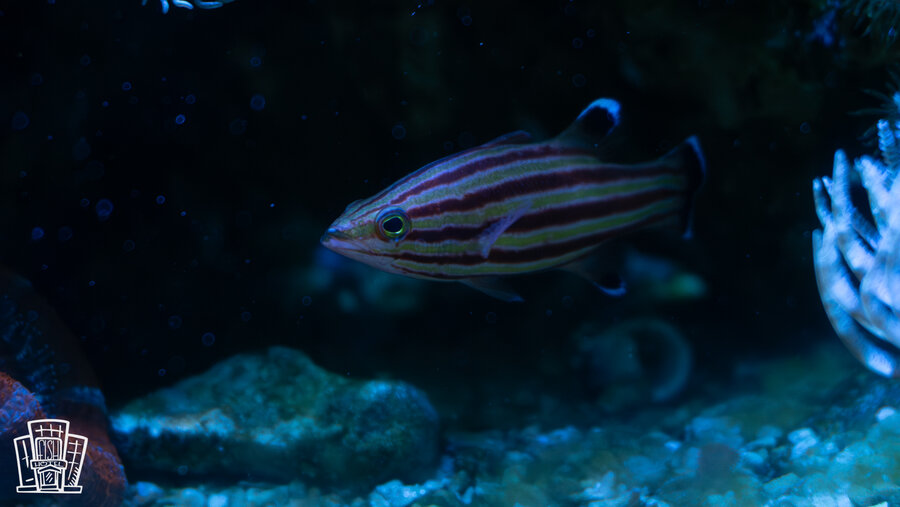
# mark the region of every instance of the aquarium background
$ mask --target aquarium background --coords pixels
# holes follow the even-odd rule
[[[438,414],[443,456],[453,435],[628,423],[721,402],[751,390],[774,391],[764,365],[815,357],[825,347],[844,375],[860,375],[862,385],[881,381],[843,351],[823,311],[812,268],[811,231],[818,228],[811,191],[812,178],[830,173],[835,149],[846,149],[851,156],[875,152],[874,122],[895,114],[870,90],[890,96],[897,46],[892,39],[893,1],[868,12],[846,2],[639,1],[603,2],[271,2],[239,0],[211,10],[173,8],[163,15],[158,2],[41,1],[7,3],[0,8],[0,263],[31,281],[78,341],[112,412],[143,396],[204,372],[225,359],[279,345],[302,351],[319,367],[352,380],[387,379],[406,382],[424,392]],[[561,131],[597,96],[620,100],[623,122],[611,142],[610,161],[635,162],[660,156],[690,134],[699,136],[708,162],[708,177],[696,201],[693,238],[684,240],[677,231],[647,230],[609,248],[632,248],[700,281],[701,288],[686,294],[652,290],[654,279],[635,284],[624,298],[607,297],[579,278],[555,271],[515,279],[525,303],[505,304],[458,284],[422,282],[379,273],[323,250],[318,238],[350,201],[370,195],[425,163],[521,128],[545,139]],[[689,379],[683,391],[659,404],[633,392],[604,404],[607,388],[586,363],[578,337],[635,320],[662,321],[679,330],[694,353]],[[123,458],[129,481],[195,486],[218,477],[163,472],[131,473],[127,453]],[[354,488],[350,483],[322,486],[324,491]],[[234,477],[260,479],[238,467]],[[797,374],[786,365],[773,378]]]

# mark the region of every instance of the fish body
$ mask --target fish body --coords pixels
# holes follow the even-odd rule
[[[575,262],[605,241],[642,228],[671,222],[688,228],[692,198],[703,179],[704,163],[698,141],[693,136],[665,155],[650,162],[626,165],[603,162],[597,157],[596,142],[619,124],[619,104],[611,99],[598,99],[585,109],[568,129],[550,140],[535,142],[527,132],[518,131],[431,163],[401,179],[370,198],[352,202],[322,237],[322,244],[332,250],[385,271],[423,279],[462,282],[507,301],[519,298],[499,283],[502,277],[557,268],[567,269],[589,277]]]

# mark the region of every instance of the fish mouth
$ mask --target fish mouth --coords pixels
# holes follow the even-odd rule
[[[340,230],[333,227],[329,227],[319,241],[322,245],[329,249],[339,253],[356,252],[364,252],[363,247],[347,234]]]

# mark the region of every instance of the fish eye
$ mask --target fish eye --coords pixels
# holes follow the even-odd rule
[[[376,219],[376,230],[380,236],[384,239],[397,241],[406,236],[410,229],[410,220],[404,211],[399,208],[390,208],[381,212]]]

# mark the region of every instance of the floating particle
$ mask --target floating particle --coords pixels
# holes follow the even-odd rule
[[[83,161],[90,155],[91,151],[91,147],[84,137],[82,137],[73,145],[72,152],[73,158],[78,161]]]
[[[122,83],[121,88],[124,91],[128,91],[132,90],[132,83],[128,81],[126,81]]]
[[[581,49],[583,46],[583,40],[580,38],[575,37],[572,41],[572,46],[576,49]]]
[[[308,119],[308,116],[306,114],[302,114],[300,118],[304,121]]]
[[[201,341],[203,345],[208,347],[213,345],[215,341],[215,336],[214,334],[210,332],[205,332],[201,337]]]
[[[155,202],[159,205],[161,205],[165,203],[166,202],[166,198],[165,196],[160,194],[156,197]]]
[[[452,151],[454,147],[454,143],[451,141],[446,141],[443,143],[443,147],[445,151]]]
[[[247,125],[247,121],[242,119],[234,119],[229,125],[229,130],[231,134],[237,136],[242,134],[246,131]]]
[[[108,219],[112,212],[114,208],[113,203],[108,199],[102,199],[97,202],[95,208],[96,214],[101,221]]]
[[[83,207],[88,207],[90,204],[90,200],[86,198],[82,198],[80,201],[80,206]]]
[[[305,306],[310,306],[312,303],[312,298],[309,296],[304,296],[301,301],[304,307]]]
[[[186,211],[182,211],[179,213],[181,217],[185,217],[187,214],[187,212]]]
[[[172,329],[178,329],[182,326],[183,322],[181,317],[177,315],[171,315],[168,319],[168,326]]]
[[[80,58],[80,63],[82,66],[86,66],[90,65],[91,61],[91,59],[89,55],[85,54]]]
[[[255,111],[260,111],[264,109],[266,104],[266,98],[261,94],[256,94],[252,96],[250,103],[250,107]]]
[[[159,377],[165,376],[166,373],[166,369],[162,368],[160,368],[157,373]]]
[[[123,247],[122,247],[124,252],[132,252],[135,248],[135,243],[134,241],[129,239],[130,240],[125,240],[123,243]]]
[[[240,317],[241,321],[245,322],[249,322],[251,320],[252,316],[251,312],[247,311],[245,311],[240,314]]]
[[[94,287],[96,284],[97,283],[93,280],[89,280],[88,285],[90,287]]]
[[[407,133],[405,126],[402,124],[397,124],[392,127],[391,133],[393,138],[397,140],[401,140],[405,138]]]
[[[135,105],[139,103],[139,100],[137,96],[136,96],[133,95],[128,98],[128,103],[132,105]]]
[[[589,38],[594,38],[596,35],[596,31],[593,29],[588,29],[586,32],[586,36]]]
[[[31,85],[36,86],[43,84],[43,76],[39,73],[35,73],[31,76],[30,83]]]
[[[73,229],[68,226],[63,226],[58,229],[57,233],[57,237],[60,242],[65,242],[69,240],[73,237]]]
[[[811,128],[809,124],[810,123],[804,122],[800,125],[799,129],[802,134],[806,134],[810,133],[811,129]]]
[[[31,238],[33,241],[37,241],[42,239],[43,238],[45,234],[44,230],[40,227],[34,227],[31,232]]]
[[[11,125],[13,130],[23,130],[28,127],[30,123],[30,119],[23,111],[19,111],[14,114],[12,118]]]
[[[196,103],[196,96],[192,94],[190,94],[185,97],[184,102],[189,105],[192,105]]]
[[[485,319],[487,323],[491,324],[495,324],[497,321],[497,317],[496,313],[492,312],[487,312],[485,315]]]
[[[106,100],[105,100],[101,102],[101,106],[105,108],[109,106],[109,102]]]
[[[175,122],[177,125],[181,125],[185,123],[186,118],[185,115],[181,114],[180,114],[175,117]]]
[[[578,73],[579,74],[575,74],[572,78],[572,82],[574,86],[579,88],[585,86],[587,82],[587,81],[586,77],[582,74]]]
[[[259,56],[255,56],[250,59],[250,63],[251,67],[260,67],[262,64],[262,60]]]

